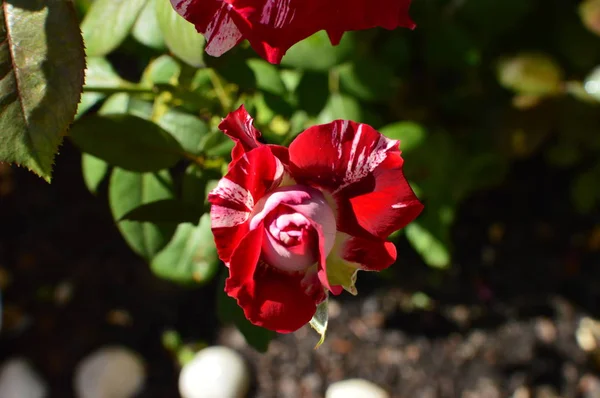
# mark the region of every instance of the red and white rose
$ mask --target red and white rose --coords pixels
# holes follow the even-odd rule
[[[223,120],[219,128],[235,141],[229,170],[210,194],[212,227],[219,256],[229,269],[225,290],[228,295],[235,298],[249,320],[256,325],[283,333],[295,331],[311,320],[318,304],[325,300],[329,292],[337,296],[344,290],[356,294],[354,284],[358,270],[379,271],[391,265],[396,259],[396,246],[386,240],[391,233],[405,226],[418,216],[423,206],[414,194],[402,172],[403,161],[398,141],[387,138],[368,125],[342,120],[312,127],[301,133],[288,148],[275,145],[264,145],[259,142],[260,134],[253,126],[253,120],[242,106]]]
[[[326,30],[333,45],[338,44],[346,31],[368,29],[378,27],[392,30],[398,27],[414,28],[415,26],[408,14],[410,0],[171,0],[172,5],[179,14],[195,25],[196,29],[204,35],[207,41],[206,52],[213,56],[220,56],[246,38],[256,52],[262,57],[272,63],[279,63],[288,49],[296,43],[321,30]]]

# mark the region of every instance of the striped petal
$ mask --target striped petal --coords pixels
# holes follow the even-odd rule
[[[211,204],[211,224],[219,256],[227,265],[230,261],[232,253],[248,230],[248,220],[257,202],[270,191],[276,188],[282,180],[284,169],[282,164],[272,153],[268,147],[262,146],[242,155],[239,159],[231,164],[228,172],[219,182],[216,188],[209,193],[208,199]]]
[[[400,155],[399,142],[387,138],[369,126],[350,121],[338,120],[328,124],[311,127],[299,135],[290,146],[290,171],[294,179],[300,183],[319,187],[331,193],[337,205],[337,226],[339,231],[367,239],[372,238],[385,239],[390,233],[403,227],[417,216],[423,207],[414,194],[402,172],[403,161]]]
[[[326,30],[333,45],[338,44],[344,32],[379,27],[394,29],[401,26],[411,28],[416,27],[407,14],[411,0],[229,0],[171,0],[172,5],[178,13],[195,25],[197,30],[205,35],[207,41],[206,52],[213,56],[219,56],[233,47],[243,39],[247,39],[258,54],[272,63],[279,63],[287,50],[298,42],[321,30]]]

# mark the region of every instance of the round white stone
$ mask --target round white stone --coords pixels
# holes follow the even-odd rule
[[[19,358],[15,358],[5,362],[0,370],[0,397],[5,398],[42,398],[47,396],[47,388],[44,382],[41,378],[31,367],[26,360]]]
[[[249,370],[243,358],[236,351],[224,346],[212,346],[199,351],[194,358],[182,368],[179,378],[179,392],[183,398],[241,398],[245,397],[250,385],[250,379]]]
[[[130,398],[137,394],[143,386],[145,378],[145,370],[141,357],[125,347],[103,347],[87,356],[76,366],[75,373],[74,388],[79,398]]]
[[[360,379],[348,379],[331,384],[327,389],[325,396],[325,398],[390,398],[387,392],[378,386],[366,380]]]

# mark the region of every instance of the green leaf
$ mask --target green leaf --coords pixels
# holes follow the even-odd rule
[[[328,325],[328,298],[318,305],[316,311],[314,315],[310,321],[310,326],[320,335],[320,339],[316,345],[315,349],[317,348],[324,342]]]
[[[102,115],[119,114],[129,114],[144,119],[150,119],[152,112],[152,103],[138,99],[126,93],[118,93],[110,96],[104,103],[98,113]]]
[[[114,70],[109,61],[102,57],[87,57],[86,61],[85,82],[85,86],[90,87],[118,88],[127,86],[129,83],[122,79]],[[82,94],[81,100],[77,112],[76,118],[81,117],[90,108],[105,97],[103,93],[87,92]]]
[[[286,90],[290,92],[294,92],[299,85],[302,78],[304,74],[299,71],[291,69],[281,69],[280,72],[280,77],[285,86]]]
[[[205,283],[212,279],[219,267],[219,261],[211,229],[210,214],[203,214],[198,225],[189,223],[179,224],[173,238],[164,249],[151,260],[151,268],[155,274],[162,278],[180,283]]]
[[[210,191],[216,187],[222,175],[222,174],[215,170],[204,170],[196,164],[190,164],[186,170],[181,183],[181,197],[183,201],[194,205],[195,206],[202,206],[208,212],[210,205],[207,198]]]
[[[342,63],[350,57],[355,49],[355,41],[352,33],[345,33],[340,43],[336,46],[332,46],[327,34],[325,31],[320,31],[299,42],[290,48],[282,60],[281,65],[290,66],[295,68],[308,70],[327,71],[331,68]]]
[[[218,157],[224,157],[229,156],[234,146],[234,141],[226,138],[222,138],[223,134],[219,132],[214,132],[214,134],[207,135],[206,144],[212,144],[210,145],[202,146],[203,150],[206,155]],[[213,137],[216,140],[212,140]]]
[[[325,107],[329,98],[328,76],[326,74],[308,71],[303,73],[295,91],[298,101],[298,109],[304,110],[310,115],[318,115]]]
[[[253,113],[255,116],[255,121],[257,125],[262,126],[267,125],[278,115],[275,111],[269,107],[265,100],[263,93],[258,92],[248,101],[247,99],[246,103],[250,103],[255,108]],[[275,143],[272,138],[268,132],[263,132],[263,135],[267,141]]]
[[[201,205],[197,206],[174,199],[164,199],[158,201],[147,203],[133,209],[120,218],[120,221],[124,220],[144,222],[151,222],[156,224],[163,223],[191,223],[196,224],[203,213]]]
[[[50,182],[54,157],[69,125],[74,119],[82,88],[85,63],[83,46],[74,8],[72,2],[66,1],[13,0],[4,3],[0,10],[0,92],[0,161],[18,164],[27,168]]]
[[[106,58],[102,57],[86,57],[86,63],[85,86],[97,87],[112,88],[126,87],[132,84],[120,77]]]
[[[254,73],[256,78],[256,84],[257,88],[265,92],[279,96],[283,96],[287,93],[286,87],[280,75],[277,67],[270,63],[261,59],[254,58],[248,60],[247,63]]]
[[[118,220],[132,210],[144,204],[165,199],[173,198],[173,189],[171,177],[165,170],[157,173],[138,173],[125,170],[115,167],[109,182],[109,203],[114,219]],[[118,228],[126,241],[135,252],[147,260],[151,259],[162,249],[166,246],[171,239],[177,226],[173,224],[161,224],[143,223],[132,221],[122,221],[117,223]]]
[[[181,159],[183,150],[179,144],[172,136],[157,125],[147,120],[132,115],[112,114],[103,116],[97,115],[87,116],[76,123],[71,130],[71,140],[84,152],[89,153],[113,165],[132,171],[147,172],[156,171],[173,166],[177,161]]]
[[[139,15],[132,30],[132,36],[139,42],[151,48],[158,50],[164,50],[166,47],[164,39],[158,25],[155,9],[155,4],[156,0],[148,0]],[[159,1],[165,1],[163,0],[157,0]]]
[[[241,89],[251,91],[255,90],[257,86],[257,78],[247,62],[248,58],[247,53],[238,46],[219,57],[215,57],[207,56],[205,59],[207,66],[212,71],[205,75],[211,79],[211,86],[213,86],[212,80],[214,80],[214,73],[217,72],[219,77],[223,78],[229,83],[235,84]],[[209,74],[213,72],[213,77]]]
[[[342,251],[346,241],[349,237],[348,235],[338,232],[336,235],[334,246],[327,257],[327,279],[331,285],[340,285],[348,292],[353,295],[357,295],[358,293],[355,285],[357,278],[357,274],[360,269],[360,264],[348,261],[341,257]]]
[[[119,93],[111,96],[107,99],[98,112],[98,114],[103,115],[118,113],[130,114],[145,118],[150,118],[152,111],[152,104],[148,102],[133,98],[129,95],[125,93]],[[92,193],[96,193],[97,187],[102,181],[110,165],[104,161],[89,154],[83,152],[82,163],[82,170],[85,182],[88,188]]]
[[[450,254],[446,245],[435,236],[427,229],[422,226],[419,222],[414,221],[405,228],[405,233],[407,238],[411,244],[429,266],[445,269],[450,265]]]
[[[394,95],[398,88],[399,82],[394,77],[393,69],[384,63],[375,59],[367,58],[360,59],[344,65],[339,68],[340,85],[344,91],[362,100],[373,102],[385,102]]]
[[[198,67],[204,66],[203,54],[205,41],[203,36],[197,32],[193,24],[188,22],[175,11],[169,1],[165,0],[157,0],[155,9],[159,27],[162,32],[165,42],[167,46],[173,54],[191,66]]]
[[[97,103],[104,99],[106,95],[99,93],[92,92],[82,93],[75,117],[76,120],[82,116],[91,108]]]
[[[426,131],[420,124],[408,121],[402,121],[385,126],[379,129],[380,132],[389,138],[397,140],[400,140],[400,148],[403,153],[408,152],[422,145],[426,137]]]
[[[75,0],[75,6],[78,11],[79,15],[84,15],[89,9],[94,0]]]
[[[188,203],[204,205],[202,204],[207,200],[206,183],[205,173],[203,169],[196,164],[190,164],[185,171],[182,181],[181,188],[181,194],[182,200]]]
[[[168,132],[178,141],[185,151],[196,155],[200,152],[199,147],[204,135],[206,135],[208,131],[208,126],[196,116],[173,109],[171,109],[158,120],[158,125]]]
[[[149,118],[152,112],[152,105],[148,102],[133,98],[130,95],[123,93],[111,95],[105,102],[98,112],[100,115],[104,115],[114,113],[119,113],[132,114],[144,118]],[[106,175],[110,167],[108,163],[87,153],[82,153],[82,170],[84,181],[90,192],[97,193],[98,187]],[[101,64],[105,63],[103,58],[96,58],[104,61]],[[109,80],[107,75],[107,83],[110,84]]]
[[[84,181],[89,191],[96,194],[99,186],[104,179],[108,171],[109,166],[106,162],[91,155],[84,153],[82,155],[82,170]]]
[[[89,10],[81,24],[81,28],[86,48],[86,54],[89,56],[103,56],[109,53],[118,47],[128,35],[137,19],[147,0],[95,0]]]
[[[175,85],[181,72],[181,64],[172,57],[168,55],[162,55],[149,63],[143,74],[142,81],[149,84],[171,84]]]
[[[254,325],[247,320],[241,307],[237,305],[236,300],[228,296],[224,291],[226,273],[223,273],[217,298],[217,311],[219,318],[222,323],[233,323],[243,335],[247,343],[253,347],[258,351],[262,353],[266,352],[270,342],[275,336],[275,332]]]
[[[363,117],[361,107],[357,100],[355,98],[342,94],[332,94],[324,108],[318,117],[318,123],[328,123],[336,119],[353,120],[361,123]]]

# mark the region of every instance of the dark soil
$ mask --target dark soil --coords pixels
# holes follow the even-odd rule
[[[540,158],[516,163],[504,187],[473,196],[463,204],[453,235],[454,263],[448,272],[427,268],[404,240],[399,245],[400,263],[382,276],[364,273],[359,275],[359,297],[344,294],[333,301],[328,338],[318,350],[313,349],[318,337],[309,327],[275,339],[265,355],[247,347],[238,332],[218,324],[215,312],[216,282],[200,288],[188,289],[154,278],[146,264],[129,250],[113,224],[104,195],[90,195],[82,181],[78,155],[67,143],[58,158],[53,185],[49,185],[24,170],[0,165],[0,287],[3,291],[4,323],[0,341],[0,360],[20,355],[29,359],[50,385],[53,397],[71,397],[74,365],[93,349],[110,344],[123,344],[139,352],[147,360],[148,380],[141,397],[177,397],[178,363],[160,342],[164,330],[176,329],[186,342],[222,343],[237,347],[248,359],[256,376],[252,394],[257,397],[322,397],[330,382],[359,376],[379,384],[396,397],[600,397],[597,361],[600,356],[585,353],[574,338],[581,316],[600,317],[600,214],[584,217],[576,214],[569,203],[568,186],[573,171],[548,169]]]

